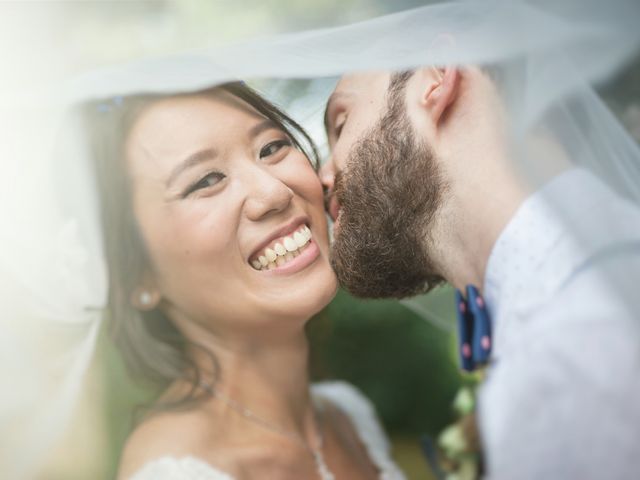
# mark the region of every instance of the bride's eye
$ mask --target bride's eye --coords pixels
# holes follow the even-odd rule
[[[186,197],[195,192],[204,189],[209,188],[214,186],[226,177],[223,173],[219,172],[210,172],[203,177],[198,181],[187,188],[185,192],[183,193],[183,197]]]
[[[292,144],[291,140],[287,139],[281,139],[276,141],[271,142],[264,146],[260,151],[259,156],[261,159],[275,154],[280,150],[285,147],[291,146]]]

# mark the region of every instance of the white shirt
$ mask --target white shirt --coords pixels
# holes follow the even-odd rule
[[[495,480],[556,479],[623,479],[640,478],[640,210],[614,193],[593,175],[584,170],[574,169],[555,178],[524,202],[497,240],[488,261],[484,289],[485,299],[493,320],[494,340],[491,364],[479,398],[480,428],[487,460],[488,478]]]

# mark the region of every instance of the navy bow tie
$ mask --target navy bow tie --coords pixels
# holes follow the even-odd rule
[[[484,300],[475,286],[469,285],[466,289],[466,300],[459,289],[455,294],[458,323],[459,345],[459,351],[461,366],[463,370],[470,372],[487,363],[492,349],[491,322]]]

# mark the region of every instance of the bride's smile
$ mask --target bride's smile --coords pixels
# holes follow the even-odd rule
[[[290,224],[278,230],[273,234],[257,248],[255,253],[251,255],[249,262],[256,271],[270,271],[274,274],[282,274],[295,273],[309,266],[319,257],[320,251],[313,239],[312,231],[301,219],[294,219]]]

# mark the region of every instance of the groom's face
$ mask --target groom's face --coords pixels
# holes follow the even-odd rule
[[[444,189],[434,156],[424,136],[418,135],[406,111],[405,88],[412,74],[379,74],[350,75],[340,81],[327,106],[325,121],[332,157],[321,173],[325,185],[331,194],[327,209],[335,221],[332,262],[341,283],[354,295],[369,298],[394,297],[400,298],[425,291],[442,281],[430,257],[429,229],[438,210]]]

